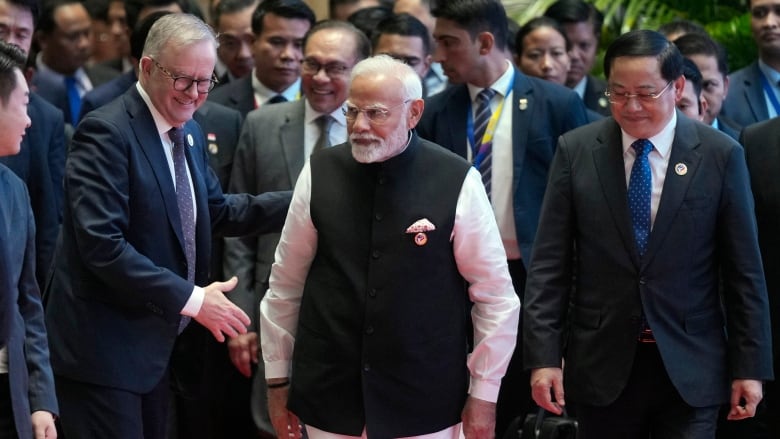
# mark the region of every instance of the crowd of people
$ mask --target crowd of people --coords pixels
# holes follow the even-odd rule
[[[520,25],[508,18],[500,0],[331,0],[323,21],[304,0],[0,0],[0,438],[378,438],[517,438],[508,426],[539,408],[578,419],[578,438],[774,438],[780,436],[780,389],[774,382],[780,356],[780,179],[780,0],[748,1],[758,60],[730,73],[725,49],[699,25],[683,20],[623,34],[605,48],[602,76],[594,74],[604,16],[587,0],[557,0],[540,16]]]

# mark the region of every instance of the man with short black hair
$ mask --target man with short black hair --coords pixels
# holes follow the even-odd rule
[[[255,37],[252,31],[252,16],[259,3],[259,0],[221,0],[215,9],[215,14],[212,18],[214,27],[219,39],[218,58],[216,72],[220,81],[219,85],[223,85],[250,74],[254,65],[254,60],[252,54],[252,47]]]
[[[405,63],[411,67],[424,79],[428,73],[432,63],[431,50],[431,44],[427,30],[420,20],[409,14],[402,13],[393,15],[381,21],[377,26],[372,38],[372,51],[373,55],[386,54]],[[424,83],[424,96],[427,96],[427,91]]]

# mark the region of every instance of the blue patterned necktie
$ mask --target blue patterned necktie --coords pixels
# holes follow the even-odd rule
[[[475,160],[482,147],[482,140],[492,115],[490,104],[491,100],[496,93],[496,91],[490,88],[484,88],[477,96],[477,104],[474,119],[474,143],[472,146],[472,156]],[[492,173],[491,169],[492,161],[492,141],[485,146],[485,153],[479,164],[478,169],[482,176],[482,180],[489,198],[491,194],[491,185]]]
[[[82,99],[78,88],[76,78],[72,76],[67,76],[65,79],[65,83],[67,94],[70,114],[71,120],[69,121],[73,127],[75,127],[79,119],[81,108]]]
[[[631,214],[634,235],[636,243],[640,256],[644,255],[646,249],[651,228],[651,204],[652,178],[648,155],[653,148],[653,144],[648,139],[639,139],[631,144],[636,152],[636,157],[631,170],[628,189],[628,202]]]
[[[196,262],[194,205],[191,188],[190,180],[187,174],[187,167],[185,153],[184,130],[179,128],[173,127],[168,132],[169,137],[173,143],[173,156],[176,191],[177,202],[185,245],[185,255],[187,263],[187,280],[194,283],[195,279],[195,266]],[[182,316],[179,328],[180,334],[190,321],[190,317],[186,316]]]

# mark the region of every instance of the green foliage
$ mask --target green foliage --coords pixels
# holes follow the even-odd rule
[[[687,19],[702,24],[712,37],[726,48],[729,58],[729,66],[732,71],[747,65],[757,57],[757,51],[751,34],[747,0],[585,0],[591,3],[604,14],[605,18],[598,58],[602,59],[605,48],[619,35],[633,29],[658,29],[660,25],[675,19]],[[555,0],[502,0],[509,15],[521,25],[533,18],[541,15]],[[600,74],[601,62],[596,62],[594,74]]]

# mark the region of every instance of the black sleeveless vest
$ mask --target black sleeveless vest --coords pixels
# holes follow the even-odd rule
[[[349,143],[330,148],[311,157],[312,189],[310,205],[312,221],[318,232],[317,251],[305,284],[295,345],[289,408],[307,424],[329,432],[359,436],[365,426],[369,438],[378,439],[428,434],[458,423],[466,399],[469,375],[466,367],[468,319],[467,285],[458,272],[450,240],[458,196],[470,165],[461,158],[415,135],[404,152],[382,163],[362,164],[353,160]],[[424,217],[436,226],[436,230],[425,233],[427,241],[422,246],[406,228]]]

